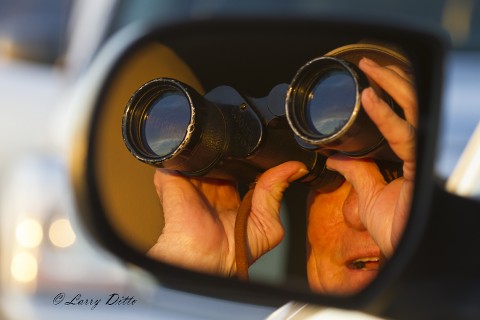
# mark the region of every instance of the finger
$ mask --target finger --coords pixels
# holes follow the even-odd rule
[[[248,237],[252,254],[255,259],[276,246],[282,240],[284,232],[280,219],[280,207],[283,193],[290,183],[309,173],[304,164],[300,162],[291,161],[282,164],[266,171],[261,175],[257,182],[253,193],[251,211],[248,224]]]
[[[407,121],[415,127],[417,126],[418,118],[418,108],[416,95],[414,86],[410,81],[406,80],[403,76],[396,72],[393,67],[382,67],[370,59],[362,58],[359,63],[360,69],[365,72],[365,74],[381,87],[384,91],[390,95],[403,110]]]
[[[354,159],[341,154],[335,154],[327,159],[326,165],[328,169],[339,172],[354,188],[358,192],[359,196],[370,193],[378,185],[384,186],[386,183],[377,166],[373,160],[364,158],[362,159]]]
[[[197,219],[201,219],[205,214],[198,214],[208,210],[203,203],[199,201],[192,201],[192,199],[199,199],[196,190],[188,180],[177,172],[163,169],[156,169],[154,176],[154,185],[161,204],[165,225],[162,234],[168,234],[170,230],[172,234],[176,234],[179,228],[185,225],[191,226],[195,224]]]
[[[396,73],[411,84],[412,85],[414,86],[414,77],[412,73],[407,70],[405,70],[396,65],[387,65],[383,67],[391,70]]]
[[[388,142],[390,146],[397,156],[402,160],[410,163],[415,161],[415,153],[416,133],[414,127],[409,123],[401,118],[381,99],[380,99],[372,88],[367,88],[362,93],[362,104],[368,115]]]
[[[307,174],[308,171],[303,163],[294,161],[289,161],[266,171],[261,175],[256,184],[252,200],[252,206],[257,212],[268,216],[277,215],[280,207],[280,203],[283,197],[283,193],[290,183]]]
[[[179,197],[184,194],[184,191],[190,190],[192,187],[190,183],[186,178],[179,173],[175,171],[163,169],[156,169],[154,176],[154,183],[157,194],[162,205],[165,198],[169,199],[173,202],[179,202],[185,200]]]
[[[157,169],[154,178],[154,183],[162,205],[167,200],[170,206],[195,206],[194,209],[214,211],[220,213],[225,212],[236,211],[240,202],[238,193],[234,182],[230,181],[201,177],[197,178],[187,177],[175,171],[163,169]]]
[[[355,222],[355,216],[359,221],[356,222],[356,226],[365,226],[370,232],[373,224],[371,218],[377,195],[384,189],[386,183],[377,166],[372,160],[366,159],[353,159],[341,154],[335,154],[327,159],[327,167],[331,170],[335,170],[344,176],[346,181],[351,184],[357,195],[357,199],[356,203],[358,207],[349,210],[345,216],[351,223]],[[344,215],[348,208],[344,207]],[[346,200],[344,206],[349,205]]]

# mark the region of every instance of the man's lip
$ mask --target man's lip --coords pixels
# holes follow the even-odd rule
[[[365,257],[361,257],[353,260],[351,260],[346,264],[348,268],[352,270],[371,271],[378,271],[383,263],[382,259],[383,260],[380,256],[370,256]]]
[[[345,243],[344,249],[342,253],[344,265],[350,270],[355,271],[378,271],[384,263],[385,259],[380,249],[373,241],[373,240],[368,233],[364,233],[356,237],[356,241],[354,242]]]

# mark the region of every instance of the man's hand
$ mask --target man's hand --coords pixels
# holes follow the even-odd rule
[[[386,92],[390,95],[403,110],[405,115],[404,120],[394,112],[385,101],[381,99],[371,87],[363,90],[361,99],[365,111],[380,130],[394,152],[403,162],[403,176],[387,184],[373,162],[368,160],[352,159],[338,154],[331,157],[327,160],[327,167],[342,174],[348,182],[352,184],[358,196],[358,217],[374,239],[384,255],[390,257],[399,241],[408,218],[413,193],[415,172],[416,157],[415,153],[417,116],[418,110],[415,88],[408,75],[398,68],[394,66],[383,67],[368,59],[364,58],[359,62],[359,67]]]
[[[155,187],[163,208],[165,226],[155,245],[149,250],[148,255],[159,260],[182,267],[198,271],[227,276],[235,275],[236,269],[234,234],[235,219],[240,203],[239,195],[234,183],[226,181],[203,178],[188,178],[178,173],[163,169],[157,169],[154,178]],[[252,200],[252,207],[247,224],[247,231],[249,246],[249,260],[250,264],[280,243],[284,234],[280,219],[280,204],[284,191],[290,183],[306,174],[307,170],[302,163],[291,161],[270,169],[263,173],[258,180],[255,187]]]

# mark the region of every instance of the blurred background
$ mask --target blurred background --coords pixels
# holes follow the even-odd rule
[[[64,119],[69,110],[69,96],[101,45],[115,32],[130,23],[140,20],[162,22],[227,14],[258,14],[281,15],[287,12],[311,16],[335,14],[366,15],[385,20],[391,15],[422,22],[426,27],[446,30],[451,36],[452,50],[447,63],[437,164],[435,169],[442,180],[458,175],[450,188],[468,196],[479,197],[479,160],[474,160],[479,141],[470,143],[470,156],[464,156],[461,169],[457,164],[480,119],[480,0],[380,1],[337,0],[327,1],[265,1],[125,0],[0,0],[0,273],[0,319],[71,319],[89,317],[104,319],[114,315],[116,319],[139,318],[180,318],[184,319],[215,318],[226,311],[231,316],[262,318],[272,312],[271,308],[240,304],[199,297],[162,288],[143,272],[120,261],[94,244],[78,222],[68,175],[66,152],[68,148]],[[64,293],[68,299],[80,294],[85,298],[104,298],[113,292],[126,296],[134,296],[138,301],[133,308],[98,309],[93,312],[87,306],[70,308],[52,303],[57,294]],[[466,174],[473,179],[463,183],[461,191],[458,187]]]

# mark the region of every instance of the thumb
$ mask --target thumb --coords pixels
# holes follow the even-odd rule
[[[252,200],[252,211],[257,214],[268,216],[278,216],[280,205],[284,192],[290,183],[306,175],[308,171],[306,167],[303,163],[295,161],[289,161],[265,171],[258,180],[256,184]]]
[[[384,179],[374,161],[367,158],[357,159],[351,158],[342,154],[335,154],[327,159],[326,165],[329,170],[336,171],[343,175],[346,181],[350,183],[361,197],[363,193],[370,193],[375,186],[381,185],[385,185]]]
[[[283,237],[284,231],[280,219],[280,206],[284,191],[292,182],[306,175],[308,171],[303,163],[294,161],[290,161],[272,168],[264,172],[257,181],[252,197],[251,211],[248,222],[248,236],[250,247],[251,257],[254,261],[260,256],[272,249],[279,244]]]
[[[375,204],[375,198],[381,190],[385,187],[386,183],[377,166],[371,159],[354,159],[341,154],[335,154],[327,159],[326,165],[328,169],[336,171],[343,175],[346,181],[350,183],[358,195],[358,213],[360,220],[368,229],[370,226],[369,219],[371,218],[368,213],[371,212],[372,208]]]
[[[365,159],[352,159],[342,155],[334,155],[327,160],[327,168],[340,172],[345,178],[351,184],[358,195],[358,217],[380,249],[383,254],[387,256],[391,256],[393,249],[392,236],[396,236],[392,231],[397,195],[400,185],[397,179],[388,186],[375,163],[371,160]]]
[[[240,207],[235,224],[235,250],[237,270],[238,276],[242,279],[248,279],[248,266],[258,259],[261,256],[275,247],[282,239],[284,234],[284,230],[280,220],[280,205],[283,193],[290,183],[303,176],[308,173],[303,163],[291,161],[281,164],[264,172],[259,178],[255,185],[255,188],[247,193]],[[247,235],[248,248],[244,246],[245,240],[243,235]],[[246,200],[248,204],[251,200],[251,205],[244,206]],[[247,223],[247,234],[244,233],[245,227]],[[248,215],[248,220],[244,219]]]

